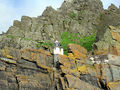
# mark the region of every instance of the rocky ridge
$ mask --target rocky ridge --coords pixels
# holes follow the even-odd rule
[[[0,48],[1,48],[5,47],[3,46],[14,47],[18,49],[25,48],[32,48],[37,49],[36,44],[39,41],[46,41],[54,42],[57,38],[57,40],[61,40],[61,34],[64,32],[78,33],[80,35],[91,35],[91,34],[96,32],[96,27],[98,23],[99,19],[100,13],[103,9],[102,6],[102,2],[99,0],[88,0],[90,1],[84,0],[71,0],[71,2],[68,1],[70,0],[65,0],[67,1],[64,1],[61,7],[57,10],[55,10],[51,7],[47,7],[46,9],[41,16],[36,17],[32,18],[27,16],[23,16],[21,19],[21,21],[15,20],[13,24],[6,33],[1,36],[0,41],[1,41]]]
[[[46,8],[42,15],[37,17],[38,18],[33,18],[25,16],[22,17],[21,21],[15,20],[13,26],[10,27],[7,33],[0,35],[0,89],[3,90],[89,90],[120,90],[120,10],[116,6],[112,5],[107,10],[103,10],[101,0],[65,0],[61,7],[57,10],[55,10],[51,7]],[[88,35],[97,32],[97,41],[93,44],[93,49],[90,53],[83,47],[79,45],[73,44],[68,44],[68,55],[63,55],[59,57],[58,64],[57,68],[54,67],[53,62],[53,53],[45,49],[49,47],[44,47],[40,49],[36,48],[36,43],[39,43],[49,41],[54,42],[55,39],[61,40],[61,34],[65,31],[73,33],[77,33],[80,35]]]
[[[109,48],[115,45],[119,48],[120,40],[119,33],[120,29],[119,26],[115,27],[113,26],[109,26],[109,27],[105,34],[104,35],[103,39],[95,44],[97,48],[96,48],[90,53],[88,53],[86,49],[78,45],[74,44],[69,44],[68,47],[68,56],[64,55],[63,55],[59,57],[59,62],[58,68],[55,69],[53,63],[53,54],[52,54],[48,51],[41,49],[33,49],[27,48],[22,50],[9,47],[4,47],[4,48],[0,50],[0,80],[0,89],[9,90],[39,90],[75,90],[94,90],[119,90],[120,88],[120,57],[119,50],[118,48],[114,48],[110,49]],[[107,46],[103,48],[102,46],[106,46],[105,45]]]
[[[61,36],[63,32],[69,32],[73,34],[77,33],[79,36],[90,35],[94,33],[97,33],[97,41],[101,38],[102,38],[106,30],[109,26],[110,25],[115,26],[120,25],[120,9],[113,5],[109,6],[108,10],[104,10],[102,4],[103,3],[99,0],[88,0],[90,1],[84,0],[70,0],[72,1],[67,0],[65,1],[64,1],[61,7],[57,10],[55,10],[51,7],[47,7],[46,9],[41,16],[31,18],[31,17],[26,16],[22,16],[21,21],[15,20],[13,24],[5,34],[0,35],[0,48],[1,48],[5,47],[3,46],[14,47],[18,49],[27,48],[32,48],[37,49],[36,44],[40,42],[54,42],[57,38],[57,40],[61,40]]]
[[[112,54],[118,55],[119,57],[120,53],[120,26],[115,26],[117,27],[111,26],[110,25],[104,34],[102,38],[100,38],[100,40],[94,44],[95,55],[100,54],[106,54],[110,52]]]

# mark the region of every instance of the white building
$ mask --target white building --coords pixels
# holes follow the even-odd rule
[[[61,48],[60,43],[56,40],[54,44],[54,56],[56,54],[61,55],[65,54],[63,52],[63,48]]]
[[[54,52],[53,50],[54,54],[54,67],[57,67],[58,61],[59,56],[64,54],[63,49],[62,47],[61,49],[60,43],[56,40],[54,44]]]

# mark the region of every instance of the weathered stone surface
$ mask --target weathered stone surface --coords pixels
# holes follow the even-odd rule
[[[60,8],[56,10],[51,7],[47,7],[41,16],[36,17],[32,18],[27,16],[23,16],[20,21],[15,20],[13,26],[10,27],[8,31],[0,36],[0,76],[0,89],[3,90],[61,90],[101,90],[119,90],[120,70],[120,34],[119,36],[120,30],[120,23],[120,10],[112,4],[107,10],[103,10],[102,4],[100,0],[65,0]],[[73,34],[78,33],[78,36],[84,35],[82,36],[90,35],[96,32],[97,30],[97,37],[99,41],[95,43],[93,52],[95,57],[99,56],[100,63],[93,63],[87,55],[88,54],[86,49],[78,45],[74,44],[69,44],[69,52],[68,56],[64,55],[60,56],[59,63],[57,68],[53,68],[53,55],[49,52],[45,50],[41,50],[44,48],[49,50],[49,47],[41,46],[39,50],[36,44],[40,44],[47,41],[54,42],[56,39],[60,41],[61,39],[61,34],[64,32],[69,32]],[[104,55],[108,55],[108,63],[103,63],[104,59]]]
[[[21,51],[22,56],[20,56],[24,59],[28,60],[32,62],[35,62],[38,66],[39,67],[43,68],[44,69],[50,70],[51,72],[52,68],[50,68],[54,65],[52,65],[53,63],[53,59],[50,53],[50,52],[43,50],[39,50],[29,49],[25,49]]]
[[[5,71],[6,67],[3,63],[0,63],[0,71]]]
[[[120,37],[119,33],[115,32],[112,32],[113,39],[117,40],[120,44]]]
[[[109,26],[109,27],[104,34],[104,35],[100,40],[100,41],[94,44],[95,51],[94,52],[95,55],[105,54],[110,53],[116,55],[118,55],[119,57],[120,53],[120,47],[119,36],[120,30],[119,26],[115,27],[113,26]]]
[[[12,48],[4,47],[1,51],[0,49],[1,56],[7,58],[15,60],[17,60],[21,58],[21,54],[19,50]]]
[[[97,26],[97,31],[98,29],[97,36],[100,41],[102,37],[103,39],[104,33],[108,30],[106,30],[110,25],[115,26],[116,26],[120,25],[120,9],[115,6],[116,5],[111,4],[108,9],[109,10],[106,10],[102,11],[100,16],[100,20]]]
[[[35,75],[35,77],[25,76],[25,75],[17,75],[17,79],[19,83],[19,86],[20,88],[18,89],[23,90],[23,89],[28,89],[28,90],[31,90],[32,89],[32,90],[36,90],[37,89],[38,90],[44,89],[45,90],[45,89],[50,89],[48,88],[47,84],[49,85],[50,83],[49,83],[49,80],[47,80],[45,82],[48,81],[48,83],[44,84],[44,81],[43,81],[46,78],[48,79],[48,77],[44,77],[45,76],[44,74],[40,74],[43,75],[42,77],[41,76],[38,76],[41,77],[42,80],[42,77],[43,77],[43,80],[40,82],[40,79],[37,77],[37,75]],[[45,87],[46,86],[46,87]]]
[[[86,59],[87,51],[87,50],[79,45],[73,44],[69,44],[68,46],[69,52],[72,52],[75,58],[80,59]]]
[[[119,66],[120,62],[120,56],[116,56],[116,55],[109,54],[108,57],[109,63],[108,61],[109,64]]]
[[[96,26],[99,20],[98,21],[96,20],[99,16],[101,11],[103,10],[102,3],[100,0],[95,1],[91,0],[90,1],[76,0],[71,0],[73,1],[66,0],[68,1],[64,1],[61,7],[57,10],[56,10],[51,7],[47,7],[46,9],[41,16],[36,17],[32,18],[27,16],[22,16],[21,21],[15,20],[13,26],[10,27],[7,33],[3,36],[1,36],[2,38],[2,40],[0,40],[0,48],[2,48],[5,46],[12,47],[20,49],[27,48],[32,48],[36,49],[36,42],[41,40],[46,41],[54,42],[57,38],[57,40],[61,40],[61,34],[64,32],[78,33],[81,35],[89,35],[95,32],[96,30]]]
[[[11,64],[16,64],[16,61],[12,60],[13,59],[4,58],[0,58],[0,60]]]
[[[49,90],[53,90],[54,87],[52,83],[50,82],[53,82],[53,78],[52,63],[52,57],[50,53],[48,51],[42,50],[27,49],[21,50],[16,49],[7,47],[6,47],[2,49],[0,53],[0,90]],[[47,63],[46,61],[47,59]]]
[[[120,82],[111,82],[107,84],[109,85],[108,86],[110,90],[119,90],[120,88]]]
[[[87,50],[83,47],[79,46],[81,45],[73,44],[69,44],[68,47],[69,51],[73,52],[71,51],[76,50],[80,52],[80,53],[87,54]]]
[[[70,75],[66,75],[65,77],[66,77],[68,83],[68,87],[71,88],[82,90],[89,90],[87,89],[92,90],[94,89],[95,90],[100,90],[100,88],[95,87],[87,83],[86,83],[78,78],[75,77]]]
[[[112,54],[97,56],[94,57],[98,57],[98,58],[101,62],[99,64],[95,63],[97,64],[93,64],[86,62],[89,60],[79,60],[75,59],[74,55],[71,52],[70,54],[69,52],[68,57],[60,58],[59,62],[61,62],[59,63],[63,65],[60,65],[60,68],[61,72],[64,76],[65,79],[66,75],[71,76],[71,78],[78,78],[83,81],[81,82],[86,82],[93,86],[94,87],[96,87],[107,90],[105,89],[109,88],[106,84],[110,82],[114,82],[120,79],[119,65],[120,63],[119,64],[119,59],[120,57]],[[62,84],[64,88],[66,87],[65,80],[67,79],[63,80],[62,78],[61,84]],[[74,82],[75,83],[74,80],[69,82],[71,84],[69,85],[73,85],[72,83]],[[104,59],[107,60],[109,61],[105,63],[104,63]],[[68,88],[74,88],[76,87],[72,86],[70,87]],[[75,68],[71,68],[71,65],[75,66],[73,67]],[[76,88],[81,88],[81,86],[80,86]],[[70,62],[72,61],[73,63]],[[77,84],[73,84],[75,85]]]
[[[22,90],[22,89],[43,90],[49,89],[54,90],[55,87],[57,87],[57,89],[75,89],[84,90],[89,88],[90,90],[94,89],[97,90],[101,89],[105,90],[108,88],[118,88],[119,86],[117,85],[115,86],[109,83],[117,81],[119,81],[120,77],[119,63],[119,59],[120,57],[115,55],[109,54],[108,53],[108,57],[107,57],[109,61],[107,64],[105,64],[101,62],[101,64],[92,64],[87,62],[89,61],[85,60],[82,60],[76,59],[72,52],[67,55],[69,56],[63,55],[62,54],[59,58],[59,68],[54,71],[54,69],[52,69],[53,64],[53,60],[52,56],[49,52],[44,50],[28,49],[18,50],[18,48],[17,51],[20,53],[16,53],[19,55],[14,55],[16,63],[12,63],[10,64],[7,62],[3,60],[4,61],[0,62],[0,84],[2,89],[7,89],[5,90],[14,89],[18,89]],[[7,50],[11,51],[9,52],[16,50],[16,49],[12,49],[8,47],[7,46]],[[104,58],[104,56],[98,56],[102,58],[98,58],[101,59]],[[10,61],[9,59],[6,60]],[[14,56],[11,54],[10,54],[10,55]],[[2,87],[5,86],[7,87]]]
[[[118,45],[115,45],[111,46],[110,50],[111,54],[115,55],[120,56],[120,46]]]

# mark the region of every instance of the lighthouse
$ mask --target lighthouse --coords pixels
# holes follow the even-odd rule
[[[58,59],[60,55],[63,55],[63,49],[58,41],[56,40],[54,44],[54,52],[53,50],[54,54],[54,67],[57,67],[58,63]]]

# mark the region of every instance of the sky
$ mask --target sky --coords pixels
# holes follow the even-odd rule
[[[65,0],[0,0],[0,33],[5,32],[7,31],[10,26],[12,26],[14,20],[19,20],[22,18],[20,17],[24,15],[26,16],[35,17],[40,16],[47,6],[51,6],[55,9],[59,8],[63,2]],[[119,6],[120,4],[120,0],[102,0],[104,8],[107,9],[108,6],[112,3],[116,5],[117,6]]]

